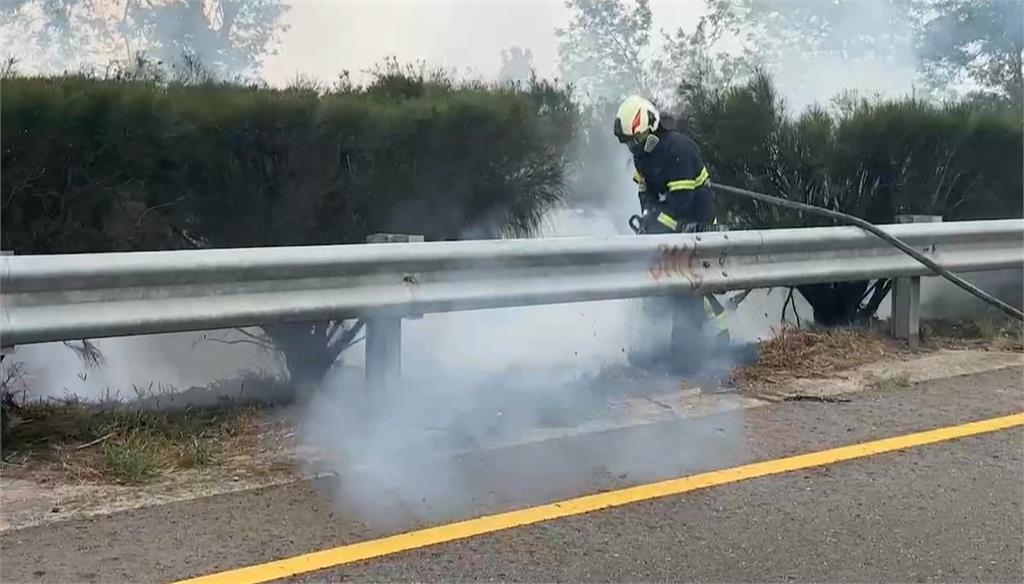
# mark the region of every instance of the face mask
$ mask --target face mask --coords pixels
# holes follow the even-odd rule
[[[646,138],[643,145],[643,151],[647,153],[652,153],[658,145],[660,141],[659,137],[653,133],[650,133]]]
[[[627,145],[631,153],[635,155],[652,153],[656,148],[660,141],[657,135],[651,133],[644,137],[638,137],[627,142]]]

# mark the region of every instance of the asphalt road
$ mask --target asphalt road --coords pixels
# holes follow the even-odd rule
[[[299,581],[492,580],[537,581],[1024,581],[1024,430],[1017,428],[807,470],[750,480],[410,551],[307,575]],[[1022,370],[1014,369],[934,382],[907,390],[855,394],[849,403],[789,403],[652,426],[495,451],[446,463],[426,462],[403,479],[413,485],[423,484],[430,500],[395,502],[358,514],[351,499],[340,499],[334,481],[323,480],[208,498],[6,533],[0,536],[0,578],[4,582],[58,582],[169,581],[277,559],[460,518],[666,478],[1024,411]]]

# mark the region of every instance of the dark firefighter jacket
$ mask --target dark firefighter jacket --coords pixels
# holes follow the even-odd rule
[[[686,223],[711,224],[717,220],[709,175],[703,161],[697,144],[687,136],[675,130],[660,130],[657,134],[660,140],[653,152],[634,155],[635,174],[634,179],[638,184],[641,207],[667,231],[676,232]]]

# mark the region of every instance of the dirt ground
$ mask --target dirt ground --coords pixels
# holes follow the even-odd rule
[[[110,472],[102,472],[105,457],[101,449],[103,444],[52,444],[48,452],[16,450],[7,454],[0,467],[0,531],[14,528],[130,509],[167,502],[247,489],[290,481],[301,475],[295,469],[294,429],[290,419],[279,412],[260,411],[245,420],[244,435],[225,441],[207,463],[164,467],[150,477],[126,482]]]
[[[733,372],[731,380],[716,388],[702,388],[661,378],[625,375],[620,381],[624,391],[601,396],[602,411],[596,417],[583,421],[526,428],[508,440],[525,443],[595,431],[632,426],[732,409],[757,407],[780,401],[843,399],[838,396],[864,390],[901,390],[921,382],[1020,366],[1024,361],[1018,335],[988,329],[984,339],[974,330],[974,338],[949,324],[942,330],[933,325],[926,330],[924,347],[916,352],[876,332],[784,330],[760,347],[759,363]],[[106,468],[117,453],[107,442],[127,442],[116,431],[72,434],[75,438],[45,444],[45,448],[25,449],[8,453],[0,468],[0,531],[289,482],[317,474],[311,461],[326,453],[312,452],[297,439],[295,406],[247,410],[245,416],[221,418],[215,430],[190,428],[197,433],[171,433],[170,447],[178,458],[165,459],[159,471],[127,481],[124,475],[81,470]],[[181,452],[190,452],[197,435],[209,441],[213,453],[201,464],[180,464]]]

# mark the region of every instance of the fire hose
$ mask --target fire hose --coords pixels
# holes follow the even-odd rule
[[[862,229],[890,244],[928,268],[935,274],[951,282],[971,294],[1019,321],[1024,322],[1024,312],[998,299],[970,283],[958,275],[944,268],[934,261],[905,243],[871,223],[856,216],[816,206],[772,196],[746,189],[714,183],[710,185],[716,190],[753,199],[770,204],[826,217],[847,224],[853,225]],[[642,218],[634,214],[629,220],[630,227],[639,235],[642,225]]]

